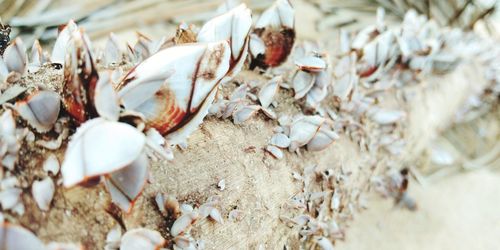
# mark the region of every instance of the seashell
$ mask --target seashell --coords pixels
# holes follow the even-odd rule
[[[139,249],[150,250],[154,250],[159,249],[165,245],[166,241],[159,232],[152,230],[144,228],[138,228],[127,231],[122,237],[120,246],[120,250],[134,250]]]
[[[323,250],[334,250],[334,247],[331,241],[328,239],[324,237],[322,237],[317,240],[317,242],[318,246]]]
[[[85,250],[82,245],[74,243],[66,243],[54,242],[50,242],[46,247],[45,249],[50,250]]]
[[[71,38],[73,33],[78,30],[78,26],[76,24],[73,20],[70,20],[65,26],[59,33],[55,43],[53,47],[51,58],[51,62],[54,63],[60,64],[64,66],[65,62],[67,47],[68,49],[68,44]]]
[[[62,173],[64,186],[69,187],[83,182],[93,177],[113,172],[123,168],[129,165],[133,162],[142,154],[146,140],[144,135],[133,127],[127,124],[110,121],[100,118],[96,118],[86,122],[79,127],[69,143],[65,155],[61,170]]]
[[[222,191],[225,189],[226,185],[226,183],[224,179],[222,179],[218,182],[217,187]]]
[[[121,230],[119,226],[116,226],[113,228],[107,233],[105,243],[106,243],[104,249],[107,250],[119,250],[122,235]]]
[[[105,180],[105,184],[111,196],[112,201],[120,207],[123,211],[130,212],[136,200],[142,191],[145,184],[148,178],[148,157],[143,153],[129,165],[106,176]]]
[[[231,58],[229,68],[225,77],[220,81],[223,83],[227,82],[237,74],[239,73],[247,57],[248,51],[249,33],[252,25],[251,10],[244,4],[240,4],[240,5],[225,13],[208,21],[200,30],[197,36],[197,42],[209,42],[226,41],[229,43],[231,50]]]
[[[9,71],[5,62],[1,56],[0,57],[0,81],[1,83],[6,82],[9,77]]]
[[[283,157],[283,153],[280,148],[277,147],[272,145],[268,145],[266,148],[266,151],[270,153],[273,156],[278,159],[282,159]]]
[[[7,102],[17,97],[23,93],[27,90],[27,88],[17,85],[12,85],[6,90],[1,93],[0,98],[0,105],[2,105]],[[1,57],[0,60],[1,62]]]
[[[20,73],[22,76],[26,72],[28,59],[26,52],[26,48],[24,44],[20,38],[16,38],[5,50],[3,55],[3,59],[8,70],[10,72],[14,71]]]
[[[228,216],[230,221],[237,222],[242,220],[244,215],[243,211],[236,209],[234,209],[230,211]]]
[[[317,56],[307,56],[296,60],[295,63],[299,69],[300,70],[308,72],[320,72],[326,69],[327,65],[325,61],[321,58]]]
[[[49,209],[50,204],[53,198],[55,190],[54,182],[53,181],[50,177],[46,177],[46,178],[40,181],[34,181],[32,185],[32,194],[35,201],[40,210],[44,211],[48,211]]]
[[[224,224],[224,222],[221,214],[218,209],[214,208],[210,210],[209,217],[216,222],[220,224]]]
[[[313,86],[315,81],[315,76],[304,71],[298,71],[295,75],[293,79],[293,88],[295,93],[294,98],[297,99],[303,98],[310,90]]]
[[[257,67],[264,69],[281,65],[286,60],[292,49],[295,41],[294,19],[295,11],[288,0],[277,0],[272,6],[265,10],[257,21],[253,32],[260,40],[253,37],[250,43],[252,61],[249,68],[253,69]],[[262,53],[262,44],[265,44],[265,53]]]
[[[118,39],[114,33],[110,33],[104,49],[103,62],[104,65],[114,65],[119,64],[122,60],[122,55],[119,44]]]
[[[378,108],[372,108],[369,112],[368,114],[371,119],[377,123],[381,125],[386,125],[395,123],[405,117],[406,113],[404,111],[398,110],[393,110]]]
[[[291,141],[285,134],[281,133],[276,133],[278,134],[275,134],[271,137],[270,144],[281,148],[286,148],[290,145]]]
[[[184,203],[182,204],[181,204],[179,208],[182,214],[185,214],[190,213],[194,211],[194,209],[191,205]]]
[[[300,147],[306,145],[317,133],[322,124],[324,123],[325,119],[319,116],[304,116],[300,117],[294,121],[290,128],[290,132],[289,137],[291,141],[290,148],[289,146],[290,151],[294,151]]]
[[[120,85],[118,94],[125,109],[134,111],[144,115],[148,126],[155,128],[171,143],[176,144],[185,140],[190,133],[196,129],[208,112],[209,107],[213,101],[220,81],[228,71],[230,58],[230,48],[226,41],[214,43],[181,45],[165,49],[155,54],[138,65],[128,73],[124,80]]]
[[[15,108],[22,118],[24,119],[33,127],[39,132],[47,132],[51,130],[56,122],[59,115],[60,107],[60,98],[58,94],[52,91],[47,90],[43,90],[31,95],[27,99],[22,101],[16,102]]]
[[[262,108],[261,106],[261,111],[269,118],[273,120],[276,120],[277,119],[277,115],[276,112],[269,108]]]
[[[1,191],[0,194],[0,206],[1,204],[3,210],[7,210],[15,208],[16,205],[21,202],[21,197],[22,191],[20,188],[16,188],[12,187],[13,188],[8,188]]]
[[[106,73],[102,74],[97,82],[95,89],[94,102],[95,108],[100,117],[102,117],[112,121],[117,121],[120,114],[120,110],[118,98],[111,81],[111,71]]]
[[[279,76],[272,79],[263,86],[260,90],[258,94],[258,98],[262,107],[267,109],[272,102],[274,97],[278,91],[281,81],[282,83],[282,78],[283,77]]]
[[[195,212],[191,212],[182,215],[174,222],[170,230],[170,234],[174,237],[184,234],[198,218],[199,214]]]
[[[2,244],[2,249],[8,250],[25,249],[45,249],[43,243],[31,232],[21,226],[13,225],[5,222],[4,221],[0,227],[0,241]]]
[[[28,65],[28,71],[32,73],[33,73],[37,72],[40,67],[46,62],[43,52],[43,50],[38,40],[35,40],[32,46],[31,51],[31,57],[30,55],[31,60]]]
[[[244,100],[248,92],[248,87],[246,84],[242,84],[232,92],[230,99],[231,102],[235,102]]]
[[[332,130],[331,131],[328,127],[330,126],[325,126],[325,124],[323,124],[319,129],[317,133],[314,136],[307,144],[307,149],[310,151],[319,151],[324,149],[328,147],[330,144],[339,139],[339,135]]]
[[[194,245],[193,239],[191,237],[183,236],[178,236],[174,238],[175,246],[181,249],[197,249]],[[176,248],[174,247],[174,249],[178,249]]]
[[[233,115],[233,120],[234,124],[241,124],[246,121],[252,116],[259,110],[260,110],[260,106],[256,105],[242,105],[238,107],[237,107],[234,112]]]
[[[178,201],[174,195],[169,195],[163,196],[162,194],[162,198],[161,200],[157,199],[158,206],[161,207],[160,210],[164,215],[168,215],[173,218],[177,218],[181,213],[181,209],[180,205]]]
[[[64,81],[62,97],[64,106],[67,111],[78,123],[82,123],[86,120],[97,116],[97,112],[94,105],[95,90],[97,82],[99,78],[91,53],[90,42],[87,36],[80,30],[76,30],[70,34],[70,40],[66,43],[67,53],[64,70]]]

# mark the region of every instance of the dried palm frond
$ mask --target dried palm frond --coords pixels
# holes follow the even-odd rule
[[[323,11],[338,13],[336,17],[343,21],[338,25],[361,22],[365,19],[363,15],[371,15],[375,12],[377,7],[382,7],[386,9],[389,14],[402,19],[408,10],[413,9],[429,18],[435,19],[441,26],[454,26],[467,29],[472,29],[475,24],[480,20],[484,19],[491,15],[498,7],[496,1],[482,0],[451,0],[447,1],[441,0],[357,0],[347,1],[337,0],[331,1],[317,0],[313,0],[314,3],[320,6]]]

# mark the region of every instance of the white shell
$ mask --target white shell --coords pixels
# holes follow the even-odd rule
[[[271,137],[270,144],[281,148],[286,148],[290,145],[291,141],[285,134],[281,133],[276,133],[278,134],[275,134]]]
[[[198,219],[198,214],[195,212],[190,212],[185,214],[184,214],[177,219],[173,224],[170,230],[170,234],[175,237],[182,234],[187,231],[196,219]]]
[[[268,145],[266,148],[267,153],[268,152],[276,158],[278,159],[282,159],[283,157],[283,153],[281,149],[277,147],[272,145]]]
[[[313,138],[309,141],[307,145],[307,149],[310,151],[318,151],[322,150],[326,148],[332,143],[339,138],[338,134],[328,128],[323,124]]]
[[[122,59],[122,55],[119,44],[118,39],[114,33],[110,33],[104,49],[103,61],[104,65],[112,65],[120,63]]]
[[[252,25],[251,10],[247,8],[245,4],[240,4],[240,5],[224,14],[209,20],[200,30],[197,36],[197,42],[204,42],[229,41],[231,49],[231,56],[234,61],[231,66],[228,76],[223,79],[222,82],[226,82],[240,72],[248,53],[248,47],[249,33]]]
[[[2,249],[7,250],[28,249],[32,250],[45,249],[43,244],[33,233],[22,227],[15,225],[10,224],[3,222],[0,228],[0,240]]]
[[[400,120],[406,116],[406,112],[399,110],[393,110],[378,108],[372,108],[369,112],[369,117],[374,121],[382,125],[386,125],[395,123]]]
[[[49,209],[50,204],[53,198],[55,190],[55,186],[53,181],[50,177],[46,177],[46,178],[40,181],[35,181],[32,185],[32,194],[35,201],[40,210],[44,211],[48,211]]]
[[[298,71],[295,75],[293,79],[293,86],[295,94],[294,99],[299,99],[305,96],[313,86],[315,81],[315,76],[304,71]]]
[[[299,147],[306,145],[316,134],[321,126],[324,122],[324,118],[317,116],[303,116],[294,121],[290,129],[290,133],[289,137],[291,141],[290,150],[295,151]]]
[[[5,49],[3,57],[5,63],[9,71],[10,72],[14,71],[20,73],[21,75],[25,73],[28,59],[27,60],[26,48],[22,40],[18,37]]]
[[[106,238],[105,250],[118,250],[120,246],[121,241],[121,237],[122,235],[120,226],[116,226],[110,230],[107,235]]]
[[[278,91],[280,83],[282,82],[282,78],[278,76],[272,79],[263,86],[260,90],[258,94],[258,97],[262,107],[265,108],[269,107],[269,106],[272,102],[274,97]]]
[[[77,30],[79,28],[73,20],[70,20],[64,29],[61,30],[54,45],[52,52],[51,58],[51,62],[54,63],[58,63],[64,65],[66,53],[69,41],[73,32]]]
[[[52,129],[59,115],[60,107],[60,98],[58,94],[52,91],[44,90],[45,91],[40,91],[33,95],[29,97],[27,101],[21,101],[16,103],[16,110],[21,116],[24,119],[39,132],[47,132]]]
[[[138,228],[127,231],[123,236],[120,245],[120,250],[135,250],[139,249],[146,250],[154,250],[158,249],[164,245],[166,241],[159,232],[152,230],[144,228]]]
[[[141,192],[148,178],[148,161],[147,156],[143,153],[128,166],[110,174],[105,180],[105,184],[111,195],[112,201],[127,213],[130,212],[134,202]]]
[[[241,124],[246,121],[256,113],[260,108],[260,106],[256,105],[251,105],[245,106],[247,105],[242,105],[238,107],[237,107],[233,114],[233,120],[234,124]]]
[[[7,188],[9,189],[5,189],[0,192],[0,204],[2,207],[2,209],[7,210],[12,209],[21,201],[20,196],[22,192],[22,190],[18,188]]]
[[[301,71],[302,70],[312,72],[319,72],[325,70],[327,66],[326,62],[322,58],[315,56],[308,56],[295,60],[295,63]]]
[[[100,116],[112,121],[117,121],[119,117],[120,110],[119,105],[118,98],[111,81],[111,72],[106,72],[108,73],[101,74],[97,82],[95,90],[94,100],[94,104],[97,111]]]
[[[90,177],[97,176],[115,171],[124,168],[136,160],[143,151],[146,139],[144,135],[133,127],[127,124],[123,123],[108,121],[101,118],[96,118],[86,122],[79,127],[68,145],[61,170],[62,173],[64,186],[70,187],[84,181]]]
[[[277,0],[272,6],[265,10],[255,24],[255,28],[263,28],[269,26],[275,28],[287,27],[288,28],[294,28],[294,19],[295,11],[288,0]]]

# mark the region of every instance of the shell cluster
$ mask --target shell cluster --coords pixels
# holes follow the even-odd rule
[[[3,211],[12,211],[20,215],[24,213],[23,190],[30,190],[37,207],[42,211],[49,211],[58,187],[71,188],[78,185],[89,187],[103,183],[112,202],[126,214],[130,214],[136,201],[148,183],[154,180],[149,171],[151,161],[173,161],[175,146],[186,148],[188,137],[196,130],[207,116],[232,120],[236,126],[243,126],[260,113],[274,125],[273,134],[265,144],[264,150],[276,159],[285,158],[287,154],[302,154],[303,150],[322,151],[343,137],[352,140],[365,154],[374,155],[383,150],[395,157],[401,154],[405,146],[403,122],[407,117],[406,110],[393,106],[387,107],[380,104],[390,91],[405,102],[413,97],[404,89],[419,84],[423,77],[451,72],[466,58],[478,57],[488,70],[485,74],[492,84],[491,91],[495,97],[500,94],[499,47],[494,43],[456,29],[445,29],[414,11],[407,12],[401,25],[392,28],[384,22],[384,10],[379,8],[377,22],[355,33],[341,31],[338,47],[333,52],[324,44],[309,41],[295,42],[295,11],[288,0],[278,0],[253,23],[251,10],[243,3],[210,20],[199,28],[183,23],[178,28],[174,37],[153,40],[139,33],[136,45],[124,45],[111,33],[103,51],[95,48],[82,27],[70,20],[60,31],[51,54],[43,50],[38,41],[34,42],[29,53],[20,37],[9,42],[9,27],[0,25],[0,103],[4,107],[0,119],[0,155],[3,168],[0,186],[0,205]],[[308,166],[300,173],[293,173],[292,178],[304,187],[283,208],[282,222],[298,230],[301,239],[323,249],[333,249],[333,241],[345,237],[336,220],[352,218],[355,202],[360,200],[360,190],[349,192],[343,187],[348,185],[351,173]],[[196,240],[190,229],[199,221],[207,219],[223,225],[220,197],[211,197],[202,205],[181,204],[173,195],[158,194],[155,198],[160,213],[172,223],[168,229],[175,249],[204,249],[204,241]],[[107,234],[105,249],[156,249],[166,246],[167,240],[157,231],[145,228],[130,229],[122,234],[122,228],[116,227]],[[23,228],[4,222],[0,228],[0,245],[7,249],[82,249],[79,245],[55,243],[44,244],[34,234]],[[15,175],[21,170],[22,145],[30,145],[45,153],[40,165],[43,171],[29,183]],[[383,194],[411,203],[405,192],[405,174],[397,173],[388,178],[373,178],[373,182]],[[49,85],[30,82],[28,76],[49,70],[61,76]],[[245,212],[235,209],[227,214],[230,221],[240,221]],[[222,178],[217,185],[220,191],[225,190],[226,183]],[[395,161],[384,159],[379,164],[394,165]],[[248,74],[249,79],[239,80],[240,73]],[[291,100],[291,111],[282,107]]]

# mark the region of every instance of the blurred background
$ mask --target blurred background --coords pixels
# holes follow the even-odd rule
[[[357,216],[347,231],[347,240],[338,244],[337,249],[500,249],[500,112],[497,101],[486,107],[479,107],[461,122],[443,132],[418,163],[418,181],[412,183],[409,191],[419,204],[416,212],[394,208],[392,200],[385,200],[374,194],[368,197],[368,209]],[[58,28],[72,18],[87,31],[95,47],[103,47],[111,31],[124,43],[134,44],[137,39],[137,31],[152,39],[173,36],[178,25],[182,22],[199,25],[208,19],[244,1],[256,14],[273,3],[268,0],[230,1],[187,0],[170,1],[160,0],[88,0],[84,1],[50,0],[0,0],[1,20],[12,27],[11,38],[21,36],[28,46],[37,39],[46,45],[52,44],[57,34]],[[500,3],[494,0],[312,0],[297,0],[292,2],[297,12],[296,26],[298,39],[319,41],[334,51],[340,28],[355,32],[373,22],[377,8],[381,6],[386,9],[386,23],[399,24],[406,11],[413,9],[436,20],[441,26],[452,26],[476,32],[499,40],[500,20],[497,10]]]

